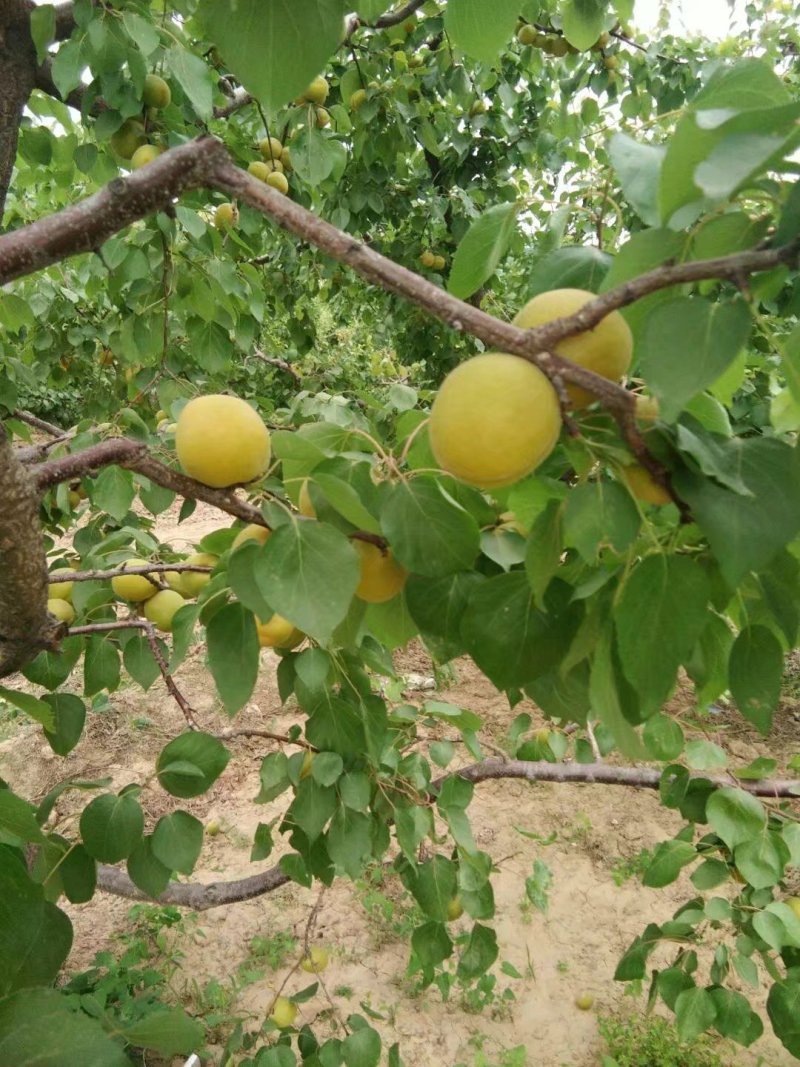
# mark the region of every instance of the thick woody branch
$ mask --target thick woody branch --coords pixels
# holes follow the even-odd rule
[[[236,112],[254,101],[254,97],[249,93],[242,90],[237,90],[227,104],[214,107],[213,112],[214,118],[219,119],[224,119],[229,117]]]
[[[2,216],[16,154],[19,130],[25,105],[35,84],[37,62],[35,49],[30,30],[30,4],[25,0],[0,0],[0,222]]]
[[[209,184],[215,167],[228,158],[224,145],[212,138],[202,138],[170,150],[148,165],[124,178],[117,178],[96,194],[59,212],[0,237],[0,285],[19,277],[32,273],[78,253],[97,250],[111,236],[135,221],[171,207],[174,200],[185,191]]]
[[[662,775],[658,769],[638,767],[615,767],[604,764],[571,764],[495,759],[488,759],[435,779],[430,788],[434,797],[448,779],[457,776],[475,783],[492,780],[512,779],[563,784],[614,785],[658,790]],[[244,879],[207,885],[173,884],[156,900],[162,903],[172,903],[199,911],[260,896],[275,890],[289,880],[277,866],[260,874]],[[775,799],[782,798],[797,799],[800,794],[800,779],[741,781],[734,783],[752,795]],[[123,872],[113,867],[101,865],[98,871],[98,885],[102,890],[131,899],[148,899]],[[719,787],[731,786],[735,780],[721,775],[708,775],[701,772],[689,772],[689,780],[706,780]]]
[[[63,41],[70,37],[76,26],[74,12],[74,6],[72,2],[66,2],[54,5],[55,23],[55,41]]]
[[[65,433],[64,429],[52,423],[48,422],[29,412],[21,409],[17,409],[12,412],[11,417],[28,425],[35,429],[55,437],[61,437]]]
[[[203,884],[173,883],[157,898],[158,902],[186,907],[199,911],[252,899],[274,891],[291,880],[277,866],[258,874],[234,881]],[[139,890],[126,873],[114,867],[100,864],[98,868],[97,886],[103,891],[134,900],[146,900],[153,899]]]
[[[146,445],[127,438],[110,438],[84,450],[32,467],[31,472],[39,489],[43,491],[55,485],[92,472],[104,466],[116,464],[143,475],[151,481],[186,498],[201,500],[247,522],[265,526],[266,522],[258,508],[237,496],[234,489],[213,489],[163,464],[149,454]],[[169,565],[168,570],[177,569]]]

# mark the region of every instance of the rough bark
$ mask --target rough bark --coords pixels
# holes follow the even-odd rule
[[[291,880],[277,866],[258,874],[234,881],[204,884],[172,883],[156,900],[160,903],[184,906],[196,911],[203,911],[211,908],[252,899],[275,890]],[[108,865],[100,865],[98,869],[97,887],[112,894],[135,900],[146,900],[153,899],[138,889],[126,873],[119,869]]]
[[[24,107],[35,84],[37,66],[35,49],[30,32],[30,0],[0,0],[0,220],[3,212],[17,150],[19,127]]]
[[[34,481],[15,456],[7,434],[0,423],[0,678],[19,670],[43,648],[52,647],[62,627],[47,613],[48,588],[46,559],[39,519],[40,496]]]

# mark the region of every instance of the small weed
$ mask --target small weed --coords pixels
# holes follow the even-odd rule
[[[353,988],[347,985],[339,985],[333,989],[333,995],[344,998],[349,998],[353,996],[354,992]]]
[[[618,858],[611,870],[612,878],[618,887],[622,885],[628,880],[634,877],[640,877],[651,862],[654,854],[650,849],[643,848],[635,856]]]
[[[608,1047],[610,1062],[603,1061],[606,1067],[735,1067],[731,1062],[725,1064],[713,1047],[710,1039],[703,1037],[691,1042],[681,1042],[673,1024],[664,1019],[653,1016],[606,1016],[599,1019],[599,1030]]]
[[[486,1053],[485,1046],[489,1038],[482,1034],[475,1034],[470,1039],[469,1043],[475,1050],[471,1063],[460,1062],[454,1067],[525,1067],[528,1063],[527,1050],[521,1045],[510,1048],[500,1048],[493,1054]]]
[[[588,815],[583,812],[579,812],[571,825],[562,836],[568,842],[577,844],[585,842],[592,830],[592,824]]]
[[[568,961],[562,960],[557,962],[557,969],[559,973],[564,974],[568,974],[570,965],[569,965]]]
[[[381,870],[377,868],[356,884],[360,901],[368,916],[374,939],[377,946],[394,941],[408,941],[413,932],[424,920],[423,914],[408,892],[403,889],[394,900],[383,891],[386,882]]]
[[[295,952],[298,944],[297,938],[286,931],[280,931],[270,936],[257,935],[251,939],[249,947],[249,960],[240,966],[244,967],[250,962],[255,962],[266,965],[270,970],[277,970],[282,967],[288,957]]]

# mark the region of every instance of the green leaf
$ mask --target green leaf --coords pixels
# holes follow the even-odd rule
[[[776,554],[800,529],[800,452],[777,440],[761,437],[731,440],[728,447],[733,451],[741,479],[752,495],[745,497],[715,484],[706,478],[684,470],[675,473],[674,480],[677,491],[690,507],[696,521],[707,537],[725,579],[735,589],[748,571],[764,569]]]
[[[751,327],[750,313],[744,300],[715,304],[702,298],[682,296],[672,299],[653,308],[646,321],[637,348],[641,374],[660,403],[660,417],[667,422],[673,421],[690,400],[720,377],[746,343]]]
[[[167,868],[188,875],[193,871],[202,847],[204,830],[201,822],[189,813],[180,810],[159,818],[152,835],[151,844],[153,855]]]
[[[460,956],[457,969],[457,975],[462,980],[474,979],[486,973],[496,960],[499,953],[496,933],[492,928],[476,923],[473,927],[469,939]]]
[[[205,1039],[205,1030],[200,1021],[191,1017],[181,1008],[173,1008],[165,1011],[160,1010],[151,1013],[124,1028],[121,1033],[127,1042],[133,1045],[154,1050],[164,1056],[171,1056],[179,1054],[188,1055],[201,1046]]]
[[[752,497],[753,494],[742,479],[738,467],[739,452],[729,447],[729,442],[706,432],[696,419],[690,416],[683,416],[677,428],[677,443],[680,450],[691,457],[705,474],[713,478],[722,485],[741,495]]]
[[[800,1058],[800,982],[786,980],[776,982],[771,986],[767,999],[767,1012],[776,1035],[788,1051],[795,1057]]]
[[[42,842],[44,838],[35,817],[34,811],[30,803],[9,790],[3,787],[0,791],[0,830],[12,835],[24,842]]]
[[[262,760],[260,768],[260,791],[256,799],[255,803],[267,803],[274,799],[287,789],[291,784],[288,773],[288,760],[284,752],[274,752],[269,754]]]
[[[684,734],[679,723],[667,715],[658,713],[649,718],[645,724],[643,732],[643,739],[649,753],[654,759],[670,761],[677,759],[683,751],[684,745]]]
[[[51,4],[43,4],[30,10],[30,26],[31,36],[35,44],[38,63],[43,63],[47,55],[47,47],[55,38],[56,25],[55,14],[55,7]]]
[[[547,291],[558,288],[582,288],[593,292],[597,292],[613,260],[611,256],[593,247],[579,246],[565,246],[548,253],[536,261],[527,279],[525,291],[527,299]]]
[[[337,50],[344,36],[344,6],[341,0],[272,0],[267,6],[260,0],[236,0],[236,12],[233,18],[229,0],[200,0],[200,14],[211,40],[219,47],[226,63],[247,89],[273,114],[305,89]]]
[[[342,1042],[340,1048],[340,1053],[346,1067],[378,1067],[381,1053],[381,1039],[377,1031],[368,1026],[364,1026],[348,1035]]]
[[[51,69],[53,80],[62,99],[66,99],[70,92],[80,84],[82,71],[85,65],[81,56],[80,40],[69,40],[60,47],[54,57]]]
[[[205,61],[185,49],[175,45],[167,51],[165,56],[168,67],[192,105],[198,117],[203,120],[209,120],[213,113],[212,71]]]
[[[130,677],[146,692],[160,675],[160,669],[154,657],[149,641],[143,636],[136,634],[126,642],[123,652],[123,664]]]
[[[742,630],[737,637],[731,650],[729,664],[729,682],[731,693],[742,715],[765,736],[769,733],[780,696],[784,665],[783,649],[772,631],[763,626],[755,625]]]
[[[309,777],[299,782],[295,797],[286,814],[286,822],[298,826],[312,843],[318,838],[336,810],[336,793],[333,788],[321,786]]]
[[[316,125],[308,125],[301,129],[292,141],[291,150],[292,167],[302,181],[312,187],[320,184],[332,173],[335,163],[335,143],[326,138]]]
[[[80,636],[66,638],[62,643],[59,652],[43,651],[30,663],[24,668],[22,672],[27,679],[35,684],[40,685],[50,690],[55,690],[66,680],[83,651],[84,643]]]
[[[680,1040],[684,1042],[689,1042],[693,1041],[714,1024],[717,1012],[716,1006],[709,992],[701,988],[693,988],[685,990],[678,995],[675,1008],[677,1029]]]
[[[483,577],[473,572],[458,572],[434,579],[411,574],[405,588],[405,597],[409,612],[427,645],[433,650],[440,661],[445,662],[464,652],[465,646],[461,633],[462,617],[473,590],[483,581]]]
[[[661,938],[661,930],[658,925],[650,923],[646,928],[643,934],[636,938],[624,954],[617,967],[613,977],[617,981],[626,981],[639,980],[645,977],[646,964],[649,956],[658,944]]]
[[[536,606],[543,609],[544,594],[559,565],[563,549],[562,515],[563,507],[561,501],[551,501],[543,512],[537,517],[527,540],[527,549],[525,557],[525,570],[533,592]]]
[[[452,955],[454,945],[443,922],[431,921],[417,927],[413,932],[411,938],[411,945],[413,953],[424,971],[434,968]]]
[[[578,485],[569,491],[563,517],[564,541],[566,545],[574,546],[587,563],[593,564],[602,550],[607,546],[619,553],[624,552],[636,538],[641,522],[640,514],[629,492],[616,482],[597,481]]]
[[[727,882],[730,876],[730,872],[727,864],[719,860],[713,859],[707,859],[700,864],[691,875],[691,882],[701,892],[707,891]]]
[[[581,51],[586,51],[595,43],[605,28],[608,11],[608,0],[566,0],[561,9],[562,27],[568,42]]]
[[[489,579],[474,589],[462,620],[462,633],[467,649],[479,667],[499,689],[523,686],[548,671],[562,658],[568,646],[574,617],[568,612],[559,620],[538,610],[535,605],[532,590],[525,574],[518,570]]]
[[[100,861],[114,864],[127,857],[141,840],[144,827],[144,816],[140,805],[131,793],[117,795],[108,793],[96,797],[82,812],[80,820],[80,832],[85,847],[91,856]]]
[[[74,695],[66,693],[55,693],[44,696],[44,700],[52,709],[55,722],[52,730],[45,728],[45,736],[54,752],[59,755],[66,756],[74,749],[81,737],[85,721],[86,709],[84,702]]]
[[[170,879],[171,869],[160,862],[153,853],[152,846],[152,834],[143,838],[128,858],[126,866],[128,874],[136,886],[150,897],[156,898],[160,896],[168,886]]]
[[[4,700],[23,711],[36,721],[40,722],[46,729],[55,729],[55,718],[52,708],[44,701],[32,695],[0,686],[0,699]]]
[[[645,707],[654,711],[664,702],[674,684],[678,668],[689,656],[707,621],[707,606],[710,588],[706,572],[696,561],[686,556],[659,555],[650,556],[635,568],[623,587],[615,608],[614,617],[621,663],[626,676],[639,694]]]
[[[438,921],[448,921],[447,909],[450,901],[456,893],[457,879],[456,867],[451,861],[440,855],[436,855],[420,864],[416,869],[409,889],[425,914]]]
[[[364,505],[356,489],[341,478],[331,474],[319,471],[315,471],[312,476],[312,483],[321,489],[330,505],[352,524],[360,530],[373,533],[380,534],[380,525],[377,520]]]
[[[326,837],[326,846],[331,860],[337,869],[337,873],[344,873],[354,881],[360,874],[372,854],[372,822],[368,815],[340,806],[335,812]]]
[[[764,1028],[761,1020],[751,1008],[749,1002],[742,994],[725,988],[716,987],[709,990],[716,1009],[716,1016],[714,1027],[721,1035],[746,1047],[762,1036]]]
[[[217,738],[199,731],[191,731],[183,734],[168,743],[159,755],[156,765],[159,782],[166,791],[175,797],[186,798],[197,796],[208,790],[225,768],[230,758],[230,753]]]
[[[758,799],[743,790],[732,788],[723,788],[715,791],[708,800],[706,807],[707,818],[713,830],[725,843],[731,851],[750,838],[759,837],[765,828],[767,820],[764,808]]]
[[[519,3],[514,0],[496,0],[489,6],[481,0],[449,0],[445,12],[445,28],[455,44],[470,56],[486,64],[499,65],[501,48],[512,38],[519,10]]]
[[[115,465],[109,465],[99,473],[93,483],[92,496],[92,503],[102,510],[106,512],[118,521],[122,521],[130,509],[136,494],[132,473]]]
[[[94,635],[88,638],[84,660],[84,693],[88,698],[104,690],[112,692],[118,688],[120,679],[120,659],[118,649],[111,638]]]
[[[59,866],[57,873],[61,880],[66,895],[71,903],[85,903],[92,899],[96,888],[97,876],[97,869],[95,860],[91,857],[83,845],[78,844],[71,847],[64,855]]]
[[[159,33],[153,23],[132,11],[124,11],[122,15],[122,23],[128,35],[145,57],[149,56],[158,48],[160,41]]]
[[[784,870],[790,856],[789,849],[778,834],[764,832],[759,836],[750,838],[737,846],[734,852],[734,859],[737,867],[742,875],[750,885],[757,889],[763,889],[777,885],[783,876]]]
[[[642,885],[653,888],[660,888],[670,884],[677,879],[683,867],[692,862],[697,856],[697,852],[694,846],[688,842],[677,840],[671,840],[659,844],[656,848],[652,860],[644,872],[642,878]]]
[[[610,161],[617,175],[628,202],[641,219],[649,226],[657,226],[660,219],[659,209],[657,201],[659,174],[667,150],[662,146],[642,143],[626,134],[618,132],[610,137],[608,149]],[[630,240],[642,238],[656,231],[646,231]]]
[[[448,281],[448,291],[461,299],[466,299],[478,290],[494,273],[507,251],[515,233],[518,207],[515,203],[505,203],[487,209],[470,227],[460,241],[455,253]],[[490,9],[479,0],[461,0],[462,6],[468,6],[481,11],[490,24],[496,23],[496,4]],[[446,10],[446,21],[451,15],[454,5],[449,3]],[[517,7],[512,3],[512,27],[515,20]]]
[[[257,583],[264,596],[275,611],[320,643],[327,644],[336,627],[345,617],[360,579],[360,568],[356,551],[344,535],[329,525],[310,521],[293,521],[274,531],[264,546],[254,568]]]
[[[99,1022],[71,1008],[67,998],[55,990],[37,989],[22,991],[0,1000],[0,1063],[22,1067],[73,1067],[76,1063],[84,1067],[129,1067],[130,1062],[122,1048],[107,1035]]]
[[[259,642],[253,614],[240,603],[230,603],[214,614],[207,626],[208,664],[227,714],[234,715],[246,704],[253,692],[257,680],[259,667]]]
[[[395,486],[382,510],[381,519],[382,528],[394,555],[402,565],[412,572],[434,578],[471,568],[480,549],[480,533],[477,521],[446,490],[437,480],[426,476],[421,476],[407,482],[400,482]]]

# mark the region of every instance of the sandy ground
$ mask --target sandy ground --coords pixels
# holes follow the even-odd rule
[[[324,976],[326,989],[302,1006],[302,1019],[334,1033],[339,1019],[354,1011],[369,1014],[388,1045],[399,1040],[404,1063],[422,1067],[504,1063],[501,1052],[522,1045],[528,1050],[528,1063],[549,1067],[595,1067],[604,1049],[597,1030],[597,1015],[618,1010],[643,1011],[646,998],[628,998],[612,976],[621,953],[649,921],[664,921],[693,891],[687,879],[663,890],[643,889],[636,876],[616,885],[620,865],[675,832],[682,822],[650,793],[615,787],[496,782],[479,785],[470,813],[478,845],[492,856],[499,872],[494,876],[500,954],[494,996],[479,1014],[456,993],[446,1003],[435,987],[417,995],[406,975],[407,947],[401,936],[409,902],[397,880],[387,878],[377,899],[394,903],[393,920],[370,915],[368,890],[341,880],[321,896],[313,939],[331,948],[331,963]],[[157,751],[183,727],[180,713],[159,681],[147,694],[126,685],[110,697],[110,710],[90,715],[82,741],[65,761],[53,755],[37,727],[26,724],[0,746],[0,774],[25,795],[36,799],[65,776],[112,776],[115,788],[150,775]],[[230,1011],[261,1017],[297,955],[274,971],[259,964],[259,978],[234,994],[244,968],[253,971],[252,938],[268,938],[290,929],[300,938],[320,894],[292,884],[260,899],[202,913],[180,934],[181,968],[173,984],[190,1010],[208,1010],[200,991],[214,978],[230,991]],[[218,820],[222,832],[206,839],[193,880],[206,882],[251,874],[262,866],[248,862],[256,823],[277,817],[286,807],[285,796],[266,806],[254,806],[260,760],[273,743],[247,738],[228,742],[235,756],[209,794],[177,804],[156,785],[141,794],[149,825],[177,805],[205,821]],[[67,906],[75,926],[75,944],[66,968],[71,974],[89,965],[96,951],[108,947],[113,933],[128,926],[129,901],[101,894],[86,906]],[[532,704],[510,710],[504,698],[468,663],[458,663],[454,686],[436,695],[482,715],[487,739],[499,742],[512,718],[522,709],[538,715]],[[234,724],[282,732],[300,718],[295,708],[281,707],[275,682],[276,657],[265,651],[257,692]],[[196,648],[176,676],[206,729],[219,730],[230,724],[215,702],[203,661],[203,648]],[[795,1062],[768,1033],[747,1052],[720,1042],[723,1062],[740,1067],[788,1067]],[[712,736],[744,763],[768,750],[733,714],[716,719]],[[158,522],[161,539],[187,547],[220,523],[201,508],[177,529],[173,510]],[[527,903],[524,884],[537,858],[547,864],[553,877],[546,914]],[[785,708],[769,751],[792,755],[797,731],[792,708]],[[423,651],[414,647],[397,658],[400,672],[431,673]],[[77,802],[68,793],[56,806],[68,829]],[[575,997],[586,992],[596,997],[592,1011],[577,1011]],[[290,977],[286,993],[306,987],[310,978],[301,972]],[[499,969],[506,960],[522,977],[509,977]],[[548,844],[524,836],[519,829],[542,836]],[[453,926],[468,931],[466,917]]]

